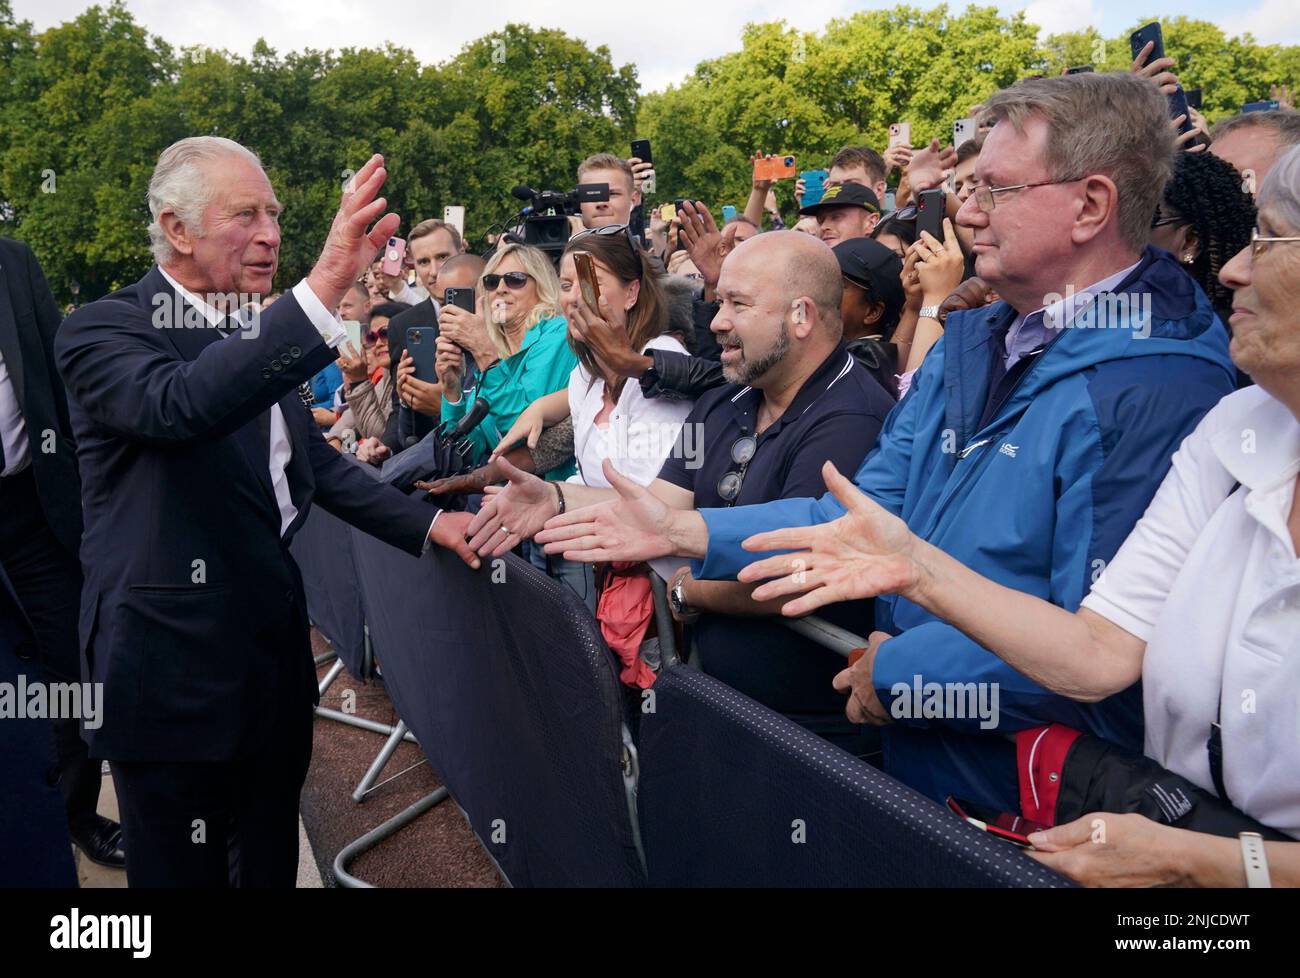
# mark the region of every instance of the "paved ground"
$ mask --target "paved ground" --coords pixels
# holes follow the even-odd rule
[[[341,848],[441,785],[415,744],[402,744],[378,780],[394,779],[372,791],[361,805],[352,801],[351,794],[384,741],[383,736],[329,720],[315,720],[313,758],[301,800],[299,888],[334,886],[333,860]],[[395,836],[359,857],[349,868],[352,874],[375,885],[394,887],[495,887],[505,885],[457,808],[449,801],[426,813]],[[322,700],[322,705],[340,709],[345,690],[354,690],[357,715],[391,725],[397,719],[380,681],[360,685],[343,673]],[[82,857],[74,847],[82,887],[125,887],[125,872],[101,867]],[[117,804],[110,776],[105,775],[98,811],[116,820]],[[313,631],[313,645],[317,655],[328,648]]]

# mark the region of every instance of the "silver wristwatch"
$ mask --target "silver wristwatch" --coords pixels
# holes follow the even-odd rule
[[[921,307],[918,314],[920,318],[931,318],[937,321],[940,319],[939,314],[940,306],[938,304]]]

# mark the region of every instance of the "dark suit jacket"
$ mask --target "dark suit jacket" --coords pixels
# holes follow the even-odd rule
[[[190,310],[202,329],[172,325],[167,310],[178,296],[156,266],[141,281],[72,313],[61,328],[54,348],[68,392],[84,487],[83,591],[79,633],[92,678],[105,684],[103,725],[84,732],[93,756],[126,761],[222,761],[264,744],[272,712],[317,700],[300,575],[287,546],[315,499],[337,517],[415,555],[420,553],[435,510],[377,481],[326,444],[295,388],[335,358],[290,291],[262,315],[258,330],[224,338]],[[284,538],[268,469],[268,443],[258,418],[279,402],[294,449],[287,474],[298,516]]]
[[[406,438],[421,439],[438,424],[438,418],[429,418],[400,404],[396,383],[391,387],[392,411],[382,441],[394,454],[406,448]],[[432,298],[428,298],[391,318],[389,326],[390,376],[397,378],[397,370],[406,342],[405,338],[407,329],[411,327],[428,327],[434,329],[436,335],[438,320]]]
[[[75,449],[63,385],[56,368],[53,346],[62,317],[31,248],[20,242],[0,238],[0,348],[24,419],[40,501],[50,528],[71,555],[77,555],[82,528],[81,500]]]

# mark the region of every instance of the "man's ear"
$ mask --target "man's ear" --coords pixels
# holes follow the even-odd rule
[[[885,311],[885,303],[879,300],[871,303],[863,317],[863,322],[865,326],[873,326],[881,320]]]
[[[170,245],[175,252],[187,256],[193,253],[193,239],[197,237],[181,218],[172,211],[166,210],[159,217],[159,223]]]

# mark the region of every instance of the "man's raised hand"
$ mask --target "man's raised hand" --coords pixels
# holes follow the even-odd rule
[[[396,232],[400,224],[400,216],[386,213],[387,200],[377,196],[387,177],[382,155],[374,154],[344,187],[340,205],[319,258],[307,278],[309,286],[327,309],[334,309],[350,287],[362,276],[387,239]]]
[[[807,527],[793,527],[760,533],[745,540],[742,545],[746,550],[758,552],[777,550],[793,551],[759,560],[745,567],[736,578],[743,582],[768,581],[753,591],[753,599],[758,602],[799,594],[804,595],[783,605],[784,616],[799,617],[825,605],[887,593],[906,593],[918,584],[922,571],[916,556],[918,542],[905,523],[868,498],[828,460],[822,470],[828,488],[847,512],[835,521]]]

